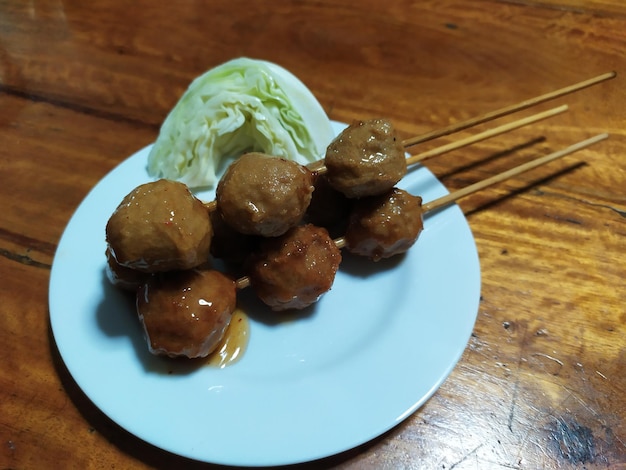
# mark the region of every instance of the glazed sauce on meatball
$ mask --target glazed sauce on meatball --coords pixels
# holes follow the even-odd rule
[[[160,180],[138,186],[125,197],[109,219],[106,228],[106,236],[109,252],[120,266],[148,273],[190,269],[204,263],[209,259],[212,230],[208,211],[202,202],[192,195],[187,186],[181,183],[165,180]]]
[[[301,221],[310,203],[313,190],[313,173],[298,163],[280,158],[253,152],[241,156],[230,165],[218,184],[216,191],[217,206],[225,222],[235,230],[244,234],[268,237],[280,236]]]
[[[394,188],[384,194],[361,199],[355,202],[348,224],[345,236],[346,246],[349,252],[359,255],[368,257],[375,261],[406,252],[416,241],[423,228],[422,197],[412,195],[404,190]]]
[[[222,273],[212,270],[189,270],[163,273],[152,276],[137,292],[137,311],[140,321],[143,326],[149,349],[153,354],[174,357],[185,357],[192,358],[205,357],[216,349],[222,339],[231,319],[232,314],[236,307],[236,285],[234,281]]]
[[[302,309],[316,302],[332,285],[341,260],[341,253],[326,229],[309,224],[293,227],[287,233],[280,237],[264,239],[261,243],[260,250],[251,256],[248,265],[248,271],[251,284],[260,299],[274,310]]]
[[[406,159],[403,145],[397,137],[396,132],[389,120],[383,119],[373,119],[365,121],[358,121],[347,127],[328,147],[325,158],[326,176],[331,186],[351,198],[358,198],[381,194],[391,189],[406,174],[407,168]]]

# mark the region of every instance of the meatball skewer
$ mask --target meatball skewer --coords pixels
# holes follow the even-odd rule
[[[107,236],[110,279],[121,285],[125,282],[120,274],[127,274],[126,268],[147,273],[192,268],[206,261],[211,250],[211,238],[222,221],[238,234],[271,237],[281,235],[301,221],[310,204],[316,178],[323,173],[321,168],[314,172],[295,162],[252,152],[243,156],[232,164],[218,185],[216,200],[202,208],[201,204],[182,183],[160,180],[137,187],[122,202],[111,217],[107,225]],[[338,169],[339,178],[320,180],[331,182],[339,180],[344,185],[341,192],[361,198],[386,193],[403,176],[407,163],[411,164],[536,121],[563,111],[568,108],[564,106],[480,134],[474,137],[405,159],[388,121],[375,120],[348,128],[341,138],[329,147],[329,167]],[[336,155],[348,154],[352,160],[360,160],[363,154],[371,153],[380,149],[381,159],[374,167],[362,171]]]
[[[422,153],[404,157],[405,142],[396,142],[394,132],[387,120],[358,121],[347,128],[329,145],[325,160],[310,165],[318,175],[326,174],[332,187],[352,198],[382,194],[396,184],[404,176],[407,167],[429,159],[540,121],[560,114],[568,110],[568,105],[563,105],[497,127],[463,139],[457,140],[453,142]]]
[[[560,89],[498,109],[476,117],[457,123],[414,137],[405,140],[401,142],[402,147],[408,147],[472,127],[531,107],[578,91],[616,77],[616,72],[605,73]],[[520,120],[490,131],[420,154],[410,157],[406,163],[410,165],[444,153],[496,135],[500,133],[506,132],[565,111],[568,107],[561,107]],[[323,160],[307,166],[316,175],[321,175],[328,170]],[[378,192],[383,193],[392,187],[389,183],[393,178],[385,175],[386,184]],[[214,210],[217,204],[213,201],[206,204],[210,211]],[[371,182],[366,184],[366,188],[371,186]],[[347,191],[354,192],[352,188]]]
[[[217,206],[215,201],[205,204],[205,214],[197,209],[198,205],[194,199],[188,214],[194,214],[191,225],[186,225],[185,218],[174,217],[180,208],[175,204],[176,212],[170,212],[169,220],[164,220],[164,226],[173,226],[174,230],[170,230],[165,244],[158,243],[156,252],[149,246],[148,251],[136,250],[138,241],[146,236],[153,239],[161,238],[158,226],[151,220],[129,237],[125,221],[134,217],[133,207],[136,203],[130,197],[122,203],[107,225],[107,254],[112,280],[135,283],[134,274],[139,273],[138,277],[151,276],[138,291],[137,301],[139,314],[149,339],[150,351],[174,356],[199,357],[207,355],[222,335],[236,304],[236,290],[248,287],[251,283],[250,277],[246,276],[234,281],[213,272],[209,275],[196,275],[197,269],[205,260],[211,244],[212,232],[211,221],[205,216]],[[149,331],[167,330],[168,317],[158,315],[163,310],[158,303],[171,304],[171,297],[167,295],[161,297],[162,289],[155,287],[155,280],[163,281],[174,269],[190,269],[186,275],[199,279],[210,278],[208,293],[223,296],[224,289],[231,293],[226,301],[208,312],[204,318],[194,312],[188,317],[194,322],[203,321],[206,334],[198,333],[195,327],[190,333],[192,346],[176,337],[150,335]],[[401,142],[405,147],[446,135],[581,89],[615,77],[616,73],[612,72],[464,122]],[[471,193],[578,150],[608,137],[605,133],[563,150],[495,176],[421,206],[421,199],[415,198],[422,214],[437,209]],[[326,280],[327,288],[323,287],[309,300],[303,301],[296,295],[294,308],[300,308],[317,300],[332,284],[340,258],[340,254],[330,256],[333,260]],[[408,159],[405,164],[415,163],[465,145],[478,141],[480,135],[464,143],[460,141]],[[193,304],[211,307],[214,301],[203,294],[190,304],[185,304],[190,287],[185,285],[182,290],[186,293],[178,299],[182,311],[186,311]],[[186,229],[200,237],[187,246],[186,250],[180,251],[177,245],[176,232],[183,234]],[[345,235],[329,242],[322,237],[323,245],[333,246],[337,250],[346,247],[351,250],[351,243]],[[366,256],[376,259],[398,250],[394,249],[387,251],[366,250]],[[329,169],[319,162],[310,167],[319,176]],[[133,279],[122,279],[122,271],[131,271]],[[402,244],[399,252],[405,251],[412,245],[410,241]],[[168,346],[159,346],[159,340],[172,343]],[[180,291],[180,287],[175,280],[173,291]],[[292,303],[279,302],[280,309]],[[421,231],[421,226],[417,231],[414,242]],[[365,193],[360,193],[355,197],[362,197]],[[216,291],[215,285],[223,286]]]
[[[208,258],[213,232],[211,220],[200,203],[182,183],[159,180],[138,187],[125,197],[110,219],[107,225],[108,256],[112,267],[117,263],[120,269],[129,268],[144,272],[167,271],[174,269],[188,269],[200,265]],[[204,204],[209,213],[218,209],[225,223],[238,233],[268,237],[281,235],[301,221],[311,201],[315,179],[324,173],[323,167],[313,171],[295,162],[251,152],[243,156],[232,164],[218,185],[215,201]],[[361,197],[383,194],[392,188],[403,175],[407,164],[412,164],[560,113],[568,109],[565,105],[479,134],[475,136],[405,159],[389,123],[383,120],[375,120],[348,128],[347,132],[329,147],[329,168],[335,168],[337,177],[327,179],[332,187],[339,184],[341,192],[350,197]],[[365,169],[354,168],[353,164],[337,156],[346,153],[351,155],[350,160],[360,160],[360,156],[380,150],[381,160],[373,167],[368,164]]]
[[[434,200],[422,206],[421,199],[396,188],[384,197],[376,196],[365,202],[363,208],[356,210],[355,222],[351,221],[345,236],[332,240],[325,229],[308,224],[292,228],[282,236],[266,239],[261,251],[252,255],[248,266],[250,274],[235,281],[217,271],[188,270],[153,274],[137,291],[137,311],[151,352],[155,354],[189,358],[204,357],[211,353],[221,341],[236,306],[236,290],[252,286],[261,300],[274,310],[300,309],[310,306],[331,288],[341,260],[340,249],[345,247],[352,252],[375,260],[405,252],[415,243],[422,229],[422,214],[444,207],[461,198],[492,185],[582,149],[607,138],[608,134],[600,134],[564,149],[539,158]],[[371,210],[381,212],[391,225],[391,229],[380,231],[367,222],[378,219],[369,215]],[[370,231],[360,238],[360,231],[364,228]]]
[[[310,202],[315,182],[322,176],[330,187],[350,199],[354,199],[384,194],[406,175],[408,166],[548,118],[567,111],[568,107],[563,105],[480,133],[470,137],[406,158],[403,145],[398,139],[391,123],[384,119],[358,121],[349,126],[329,145],[325,159],[305,167],[295,162],[258,153],[245,154],[232,163],[218,184],[215,201],[205,203],[209,211],[219,211],[225,223],[238,232],[250,235],[279,236],[300,222]]]
[[[325,160],[312,163],[307,167],[319,175],[328,173],[332,186],[341,191],[349,197],[361,197],[369,195],[381,194],[390,189],[400,180],[406,171],[405,164],[410,165],[433,157],[530,124],[566,111],[568,106],[563,106],[528,117],[430,151],[411,156],[405,163],[400,160],[400,148],[405,148],[475,126],[575,92],[616,77],[616,72],[609,72],[539,96],[457,123],[400,142],[396,141],[394,132],[386,120],[360,121],[347,128],[347,135],[340,134],[329,146]],[[351,134],[362,134],[362,127],[367,127],[374,131],[365,139],[361,139],[356,149]],[[391,150],[390,155],[380,150]],[[346,149],[351,157],[344,156]],[[381,167],[387,171],[381,172]]]
[[[431,201],[421,206],[421,202],[405,200],[402,204],[411,208],[412,214],[419,213],[415,206],[420,205],[422,215],[444,207],[462,198],[492,185],[496,184],[585,148],[608,138],[608,134],[603,133],[574,144],[566,148],[535,159],[490,177]],[[364,252],[362,243],[365,237],[360,234],[357,225],[373,226],[367,219],[363,224],[363,217],[348,226],[346,235],[335,240],[336,245],[358,254],[363,254],[375,260],[385,257],[389,257],[402,252],[404,247],[409,247],[414,243],[402,238],[411,232],[419,234],[419,227],[400,229],[396,227],[392,228],[400,235],[396,238],[383,236],[376,237],[376,227],[368,233],[372,237],[368,241],[371,250]],[[367,207],[363,213],[368,214]],[[383,209],[385,205],[379,204]],[[384,199],[382,203],[388,203]],[[398,245],[396,249],[394,242]]]
[[[348,251],[376,260],[393,256],[407,251],[416,241],[422,230],[422,216],[426,213],[444,207],[465,196],[580,150],[607,138],[608,134],[600,134],[561,150],[536,159],[429,202],[422,206],[421,199],[402,190],[394,189],[382,198],[378,196],[368,201],[364,197],[363,208],[356,210],[355,220],[350,222],[346,235],[332,240],[337,250],[345,247]],[[275,239],[269,252],[254,255],[253,272],[235,281],[237,288],[242,289],[251,286],[258,292],[260,299],[275,310],[284,310],[288,308],[303,308],[313,303],[330,288],[340,260],[340,255],[326,255],[316,257],[314,261],[306,257],[308,243],[296,241],[298,235],[293,228],[289,240]],[[317,270],[319,262],[324,260],[324,256],[331,259],[326,274],[307,278],[293,274],[303,269]],[[306,288],[311,288],[312,279],[316,282],[321,279],[326,285],[316,284],[315,296],[308,293]],[[382,230],[375,224],[382,219],[387,219],[388,227]],[[370,217],[372,211],[384,215]],[[279,258],[271,252],[281,250]],[[328,236],[324,242],[328,251],[329,240]],[[362,230],[370,230],[362,235]],[[298,264],[292,263],[295,258]]]

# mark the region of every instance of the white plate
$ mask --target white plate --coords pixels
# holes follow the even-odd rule
[[[250,341],[242,361],[223,369],[180,365],[149,355],[131,301],[106,281],[104,228],[109,217],[124,196],[136,186],[150,180],[145,169],[149,148],[145,148],[123,162],[93,188],[71,219],[59,243],[52,268],[49,295],[51,326],[60,354],[79,387],[111,419],[136,436],[164,450],[196,460],[221,464],[255,466],[290,464],[322,458],[353,448],[383,434],[416,411],[438,388],[456,364],[466,346],[476,318],[480,291],[480,268],[472,233],[457,205],[427,216],[421,238],[405,257],[375,263],[346,255],[332,289],[313,307],[288,322],[273,322],[263,315],[255,316],[251,308],[263,309],[249,299]],[[426,168],[410,170],[399,186],[430,201],[447,191]],[[212,195],[199,195],[209,201]]]

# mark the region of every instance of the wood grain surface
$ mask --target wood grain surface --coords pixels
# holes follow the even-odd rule
[[[399,0],[247,2],[242,0],[185,2],[100,0],[85,2],[53,0],[25,2],[0,0],[0,358],[0,469],[86,468],[215,468],[162,452],[127,433],[101,413],[82,393],[64,367],[49,329],[48,292],[50,270],[57,243],[76,206],[108,171],[154,139],[164,118],[194,76],[233,57],[248,56],[278,62],[302,79],[318,98],[332,119],[342,121],[381,116],[390,117],[405,138],[613,70],[618,78],[538,108],[568,103],[570,111],[547,121],[434,159],[427,164],[451,191],[593,135],[608,131],[609,140],[460,201],[473,232],[481,261],[482,293],[476,326],[462,359],[444,384],[421,409],[386,434],[358,448],[300,468],[523,469],[626,468],[626,103],[626,4],[619,0],[577,1]],[[419,152],[490,127],[485,125],[418,146]]]

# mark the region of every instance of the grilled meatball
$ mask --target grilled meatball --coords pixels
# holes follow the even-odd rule
[[[326,228],[331,235],[341,236],[345,231],[345,226],[352,206],[353,200],[348,198],[342,193],[331,187],[325,175],[321,175],[316,178],[311,202],[305,215],[305,221],[314,225]]]
[[[122,266],[144,272],[154,272],[189,269],[199,266],[209,259],[212,230],[208,211],[200,200],[194,197],[184,184],[163,179],[153,182],[140,185],[125,197],[110,218],[106,227],[106,238],[110,252],[118,263]]]
[[[205,357],[217,347],[224,334],[236,305],[236,286],[234,281],[216,270],[189,270],[155,274],[137,292],[137,312],[143,326],[149,349],[153,354],[174,357],[186,357],[190,358]]]
[[[279,236],[300,222],[310,202],[313,189],[313,176],[312,172],[295,162],[259,153],[249,153],[242,156],[230,165],[218,184],[216,191],[217,206],[227,224],[241,233],[269,237]]]
[[[243,234],[235,230],[225,223],[220,212],[216,210],[211,212],[210,216],[213,229],[213,236],[211,244],[211,253],[213,257],[235,265],[241,265],[247,258],[257,245],[260,237],[252,235]]]
[[[292,228],[281,237],[264,239],[261,244],[260,251],[252,255],[248,268],[249,277],[253,288],[262,301],[276,311],[291,309],[302,309],[314,303],[331,288],[341,260],[341,253],[325,229],[309,224]]]
[[[344,130],[328,147],[325,159],[328,180],[333,187],[350,198],[357,198],[381,194],[392,188],[406,174],[407,168],[406,159],[403,146],[389,120],[381,119],[375,119],[366,121],[357,121]]]
[[[356,202],[350,217],[345,235],[346,245],[349,252],[368,257],[376,261],[406,252],[416,241],[423,228],[422,207],[422,197],[412,195],[404,190],[394,188],[385,194],[361,199]]]

